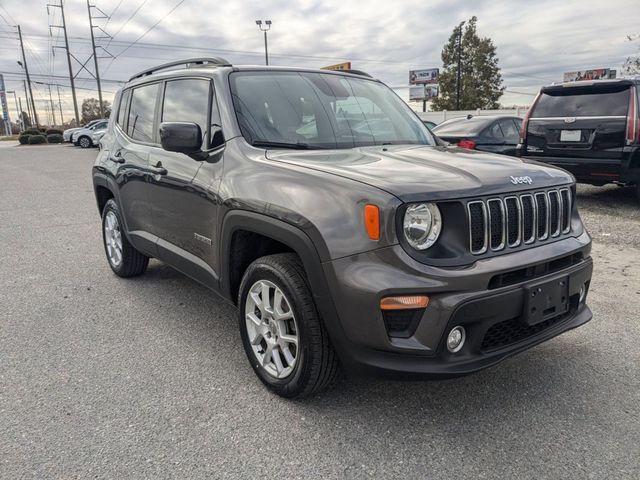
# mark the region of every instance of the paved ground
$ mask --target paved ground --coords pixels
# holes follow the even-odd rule
[[[630,192],[614,187],[604,189],[580,188],[579,201],[588,226],[594,234],[596,270],[590,300],[595,316],[592,322],[480,374],[446,382],[414,383],[343,379],[333,391],[303,402],[284,401],[268,393],[254,377],[241,348],[233,309],[216,301],[205,289],[160,263],[152,262],[147,275],[135,280],[121,280],[110,272],[102,251],[99,225],[89,177],[95,150],[84,151],[68,146],[29,146],[0,150],[0,478],[275,478],[461,478],[638,478],[640,467],[640,281],[640,211]]]

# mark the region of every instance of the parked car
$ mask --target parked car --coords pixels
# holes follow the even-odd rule
[[[616,183],[623,185],[635,185],[640,199],[640,141],[639,94],[640,76],[633,79],[616,79],[573,82],[543,87],[524,120],[518,152],[522,158],[534,160],[561,167],[572,173],[579,182],[597,185]]]
[[[66,142],[70,142],[72,141],[71,137],[73,133],[80,130],[84,128],[88,128],[99,122],[103,121],[105,119],[99,119],[95,120],[92,120],[82,127],[79,127],[67,129],[63,131],[63,141]]]
[[[443,140],[463,148],[514,156],[516,152],[516,147],[519,141],[519,135],[522,119],[514,116],[470,116],[451,119],[433,128],[433,133]]]
[[[93,140],[93,133],[98,130],[105,129],[108,124],[108,120],[104,120],[95,123],[90,127],[81,129],[72,133],[72,140],[73,144],[82,148],[89,148],[94,145]]]
[[[100,146],[100,141],[106,132],[106,126],[105,128],[99,129],[94,130],[92,134],[92,145],[95,146]]]
[[[152,256],[170,265],[237,305],[240,336],[250,365],[263,383],[282,397],[306,396],[329,385],[340,366],[351,371],[417,378],[443,378],[476,372],[591,320],[591,312],[585,302],[591,278],[590,239],[577,212],[573,178],[561,169],[469,150],[440,147],[416,114],[385,85],[367,76],[346,72],[295,68],[232,66],[223,59],[190,59],[152,68],[132,77],[115,98],[113,114],[92,171],[97,206],[102,218],[103,241],[109,267],[121,278],[143,274]]]

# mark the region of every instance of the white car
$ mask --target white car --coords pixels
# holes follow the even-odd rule
[[[72,133],[71,140],[76,146],[80,146],[82,148],[89,148],[93,146],[93,141],[92,136],[95,130],[101,130],[106,128],[108,124],[108,120],[102,120],[98,122],[87,128],[83,128]]]
[[[72,140],[72,134],[75,132],[80,130],[84,128],[88,128],[99,122],[104,121],[104,119],[96,119],[98,120],[93,120],[88,123],[82,127],[77,127],[64,130],[63,135],[63,141],[66,142],[71,142]]]
[[[107,130],[108,129],[105,128],[101,129],[97,129],[93,131],[92,137],[92,141],[93,145],[100,147],[100,141],[103,136],[104,136]]]

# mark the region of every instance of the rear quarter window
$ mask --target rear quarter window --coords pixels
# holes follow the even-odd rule
[[[532,113],[532,117],[569,117],[592,116],[626,116],[629,100],[629,86],[617,86],[612,88],[574,87],[565,87],[561,89],[543,92],[537,102]]]

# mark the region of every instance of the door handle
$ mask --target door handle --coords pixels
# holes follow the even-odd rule
[[[109,159],[115,162],[115,163],[119,163],[121,164],[125,162],[125,160],[122,156],[121,150],[116,150],[113,155],[109,156]]]
[[[156,174],[161,175],[165,175],[169,172],[163,167],[161,162],[157,162],[156,166],[152,166],[148,167],[150,171]]]

